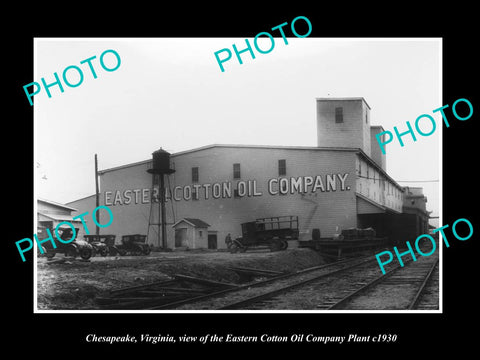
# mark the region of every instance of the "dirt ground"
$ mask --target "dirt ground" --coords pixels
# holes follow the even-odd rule
[[[290,272],[326,263],[324,259],[317,253],[309,249],[289,249],[285,251],[273,252],[266,250],[251,251],[233,254],[223,251],[208,250],[200,251],[153,252],[148,256],[111,256],[103,257],[97,256],[85,261],[65,257],[61,254],[57,254],[51,262],[43,257],[37,259],[37,306],[39,310],[84,310],[99,309],[94,297],[105,295],[111,290],[129,286],[139,285],[157,281],[169,280],[175,274],[188,275],[221,282],[238,283],[242,281],[239,275],[227,267],[246,267],[286,272]]]

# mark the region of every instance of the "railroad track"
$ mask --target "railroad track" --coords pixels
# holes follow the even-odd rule
[[[220,283],[181,275],[177,275],[173,280],[112,290],[110,297],[98,299],[103,309],[186,310],[232,310],[236,309],[255,310],[296,310],[377,309],[379,304],[387,304],[384,294],[392,293],[394,298],[408,285],[409,293],[418,288],[408,305],[396,305],[392,308],[429,310],[438,308],[438,298],[433,300],[431,295],[438,291],[438,257],[432,266],[432,261],[420,260],[402,268],[398,265],[390,265],[386,274],[382,275],[374,255],[360,258],[347,259],[325,265],[317,266],[287,274],[280,274],[257,269],[258,274],[268,275],[270,278],[241,285]],[[379,292],[377,305],[365,304],[365,299],[371,291]],[[239,268],[240,272],[251,271],[255,269]]]
[[[364,266],[371,267],[376,261],[375,257],[371,256],[360,258],[348,259],[329,264],[306,269],[293,273],[276,276],[266,280],[243,285],[233,289],[226,289],[213,293],[193,298],[182,300],[168,304],[150,307],[151,310],[169,309],[186,310],[222,310],[242,308],[242,304],[261,301],[261,297],[271,297],[277,294],[283,293],[288,290],[308,284],[322,278],[345,272],[349,270],[358,269]]]
[[[433,310],[438,309],[438,296],[429,296],[429,305],[420,307],[420,300],[424,295],[427,285],[438,267],[438,256],[431,258],[419,258],[417,262],[409,261],[409,265],[404,267],[398,266],[388,272],[381,278],[372,281],[348,295],[329,307],[329,309],[372,309],[415,310]],[[377,297],[380,301],[371,301]]]
[[[254,276],[268,279],[250,282],[244,285],[228,284],[180,275],[174,275],[173,279],[150,283],[113,289],[109,293],[97,297],[96,301],[101,309],[119,310],[128,309],[151,310],[174,309],[191,304],[195,310],[197,304],[213,298],[220,297],[250,289],[267,286],[279,281],[320,271],[325,272],[329,269],[343,267],[356,262],[361,262],[368,257],[353,259],[346,259],[332,263],[313,267],[288,274],[284,274],[272,271],[258,269],[238,268],[230,268],[243,277]]]
[[[412,301],[411,310],[439,310],[439,266],[437,261],[435,265],[431,267],[431,272],[428,278],[425,279],[425,284],[420,288],[416,297],[415,301]]]
[[[226,304],[218,309],[224,310],[241,309],[254,310],[267,309],[312,310],[342,310],[359,309],[363,310],[376,309],[398,309],[405,310],[420,309],[429,310],[438,309],[438,299],[431,302],[432,296],[429,296],[425,306],[425,300],[421,301],[427,285],[438,267],[438,258],[433,261],[422,259],[416,262],[410,261],[403,268],[399,265],[390,268],[385,275],[379,274],[378,266],[372,268],[366,263],[346,268],[342,271],[331,272],[306,281],[302,281],[255,296]]]
[[[236,288],[235,284],[222,283],[194,277],[177,274],[172,278],[173,279],[144,284],[125,287],[111,290],[107,296],[100,296],[96,298],[96,301],[102,309],[120,310],[129,309],[144,309],[161,304],[165,304],[208,294],[224,289]]]

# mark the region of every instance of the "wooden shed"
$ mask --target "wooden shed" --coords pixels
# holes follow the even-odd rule
[[[184,218],[171,225],[174,229],[175,233],[175,248],[188,248],[192,249],[207,248],[208,246],[208,230],[209,224],[199,219],[195,218]]]

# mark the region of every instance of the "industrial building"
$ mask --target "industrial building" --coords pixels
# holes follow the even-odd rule
[[[58,226],[62,227],[62,223],[67,222],[71,223],[79,230],[77,235],[82,238],[85,233],[80,219],[72,219],[78,211],[78,209],[46,199],[38,199],[37,201],[37,236],[41,239],[48,237],[44,229],[49,229],[53,235],[54,233],[54,229]],[[69,228],[65,224],[63,227]]]
[[[331,237],[345,229],[373,227],[379,236],[387,236],[393,241],[404,242],[428,231],[428,214],[425,208],[425,198],[420,190],[405,189],[386,173],[386,156],[380,151],[375,135],[383,131],[382,127],[370,125],[370,107],[364,98],[316,98],[317,147],[293,146],[211,145],[171,154],[169,160],[172,171],[164,176],[163,185],[152,172],[152,159],[99,171],[100,191],[100,204],[111,208],[115,221],[101,233],[116,234],[118,242],[124,234],[148,234],[147,241],[154,246],[172,249],[226,248],[224,238],[229,234],[234,238],[241,236],[241,223],[261,218],[280,216],[298,216],[300,240],[312,239],[312,229],[319,229],[322,237]],[[94,195],[66,204],[78,210],[76,215],[96,208]],[[164,216],[162,220],[159,189],[165,187]],[[162,243],[159,233],[161,221],[166,224],[166,244]]]

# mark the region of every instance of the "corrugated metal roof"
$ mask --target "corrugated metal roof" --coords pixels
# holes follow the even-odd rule
[[[42,202],[51,205],[63,208],[74,211],[77,211],[77,209],[66,205],[64,204],[59,203],[49,200],[48,200],[41,198],[37,198],[37,202]]]
[[[76,222],[80,222],[82,221],[78,219],[76,220],[73,219],[73,216],[69,215],[59,214],[54,214],[38,212],[39,215],[56,221],[61,221]]]

